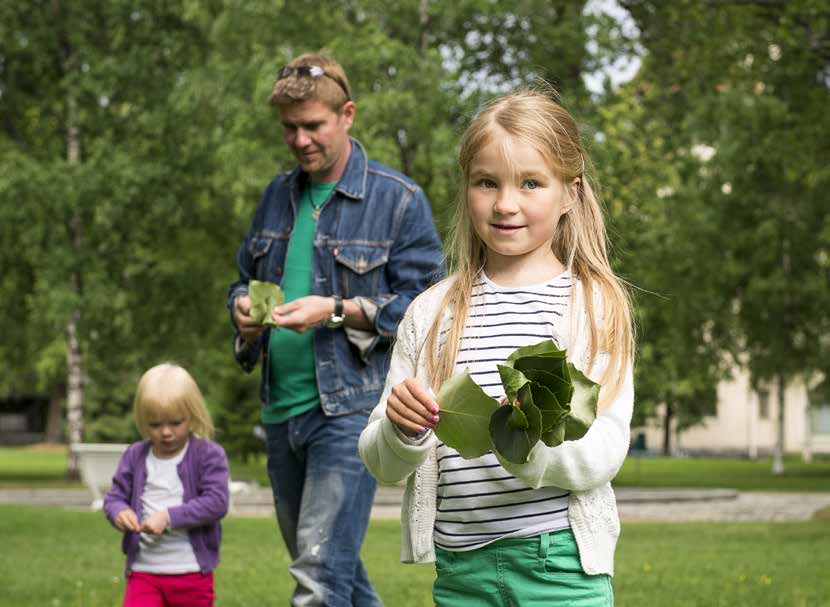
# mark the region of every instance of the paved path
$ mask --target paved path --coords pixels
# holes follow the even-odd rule
[[[802,521],[809,520],[817,510],[830,507],[830,493],[737,492],[729,489],[655,489],[621,488],[616,491],[620,516],[625,521],[681,522],[690,521],[731,522],[749,522]],[[0,489],[0,504],[19,504],[89,508],[91,501],[90,493],[82,489]],[[233,502],[233,514],[246,516],[273,516],[273,505],[270,489],[259,487],[236,493]],[[398,519],[400,515],[400,503],[402,492],[401,487],[379,487],[372,514],[375,519]]]

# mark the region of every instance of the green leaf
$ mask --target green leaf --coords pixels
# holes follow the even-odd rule
[[[562,423],[549,430],[542,433],[540,439],[546,446],[553,447],[560,445],[565,440],[566,428],[565,430],[566,424]]]
[[[504,387],[506,396],[510,404],[514,404],[518,393],[521,388],[529,382],[529,379],[521,372],[509,366],[503,365],[497,365],[501,380]]]
[[[575,440],[583,437],[595,420],[597,413],[597,408],[600,386],[586,377],[583,373],[569,363],[569,374],[573,382],[573,396],[570,403],[570,410],[565,425],[565,440]]]
[[[509,355],[507,361],[507,366],[515,366],[515,362],[521,358],[532,357],[566,358],[566,351],[558,349],[552,340],[547,340],[536,344],[519,348]]]
[[[278,329],[278,328],[271,318],[271,313],[275,307],[282,305],[284,301],[284,294],[281,288],[274,283],[266,281],[251,280],[249,283],[249,296],[251,300],[251,317],[258,323]]]
[[[512,406],[512,413],[509,419],[511,427],[516,429],[523,430],[527,430],[529,427],[529,423],[527,417],[523,412],[519,406]]]
[[[562,423],[566,418],[570,410],[570,406],[561,404],[556,395],[549,390],[546,386],[538,384],[532,384],[530,385],[534,403],[540,410],[542,417],[542,433],[546,432]]]
[[[468,369],[453,376],[442,385],[436,399],[440,409],[440,419],[435,430],[436,436],[447,445],[457,451],[463,458],[468,459],[479,457],[491,449],[489,426],[491,416],[499,407],[498,403],[487,395],[470,377]]]
[[[570,402],[573,390],[572,386],[569,382],[562,378],[546,372],[537,370],[527,370],[524,374],[535,384],[543,385],[556,396],[558,402],[565,406]]]
[[[506,459],[514,463],[521,464],[526,462],[530,452],[541,436],[542,418],[538,407],[534,404],[530,386],[526,385],[519,393],[518,398],[520,403],[519,408],[527,423],[526,427],[516,427],[513,422],[516,406],[506,405],[498,408],[492,415],[489,426],[490,433],[494,449]]]

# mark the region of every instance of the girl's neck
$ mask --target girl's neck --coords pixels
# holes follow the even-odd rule
[[[484,272],[489,279],[498,285],[508,287],[516,287],[540,284],[548,281],[563,273],[566,269],[563,263],[550,251],[549,255],[505,256],[489,254],[484,267]]]
[[[157,450],[155,446],[151,443],[151,451],[154,457],[158,459],[173,459],[181,455],[187,448],[189,444],[189,438],[178,450],[173,453],[166,452],[161,450]]]

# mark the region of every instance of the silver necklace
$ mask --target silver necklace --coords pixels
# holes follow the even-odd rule
[[[325,202],[325,198],[319,205],[315,203],[313,196],[313,185],[309,181],[308,197],[311,205],[313,209],[311,216],[314,221],[317,221],[319,217],[321,209]]]

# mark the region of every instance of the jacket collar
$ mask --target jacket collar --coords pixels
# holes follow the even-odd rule
[[[365,150],[360,142],[350,136],[351,152],[343,173],[334,190],[356,201],[360,201],[365,197],[368,166]],[[298,165],[292,172],[289,177],[293,190],[299,193],[303,171]]]

